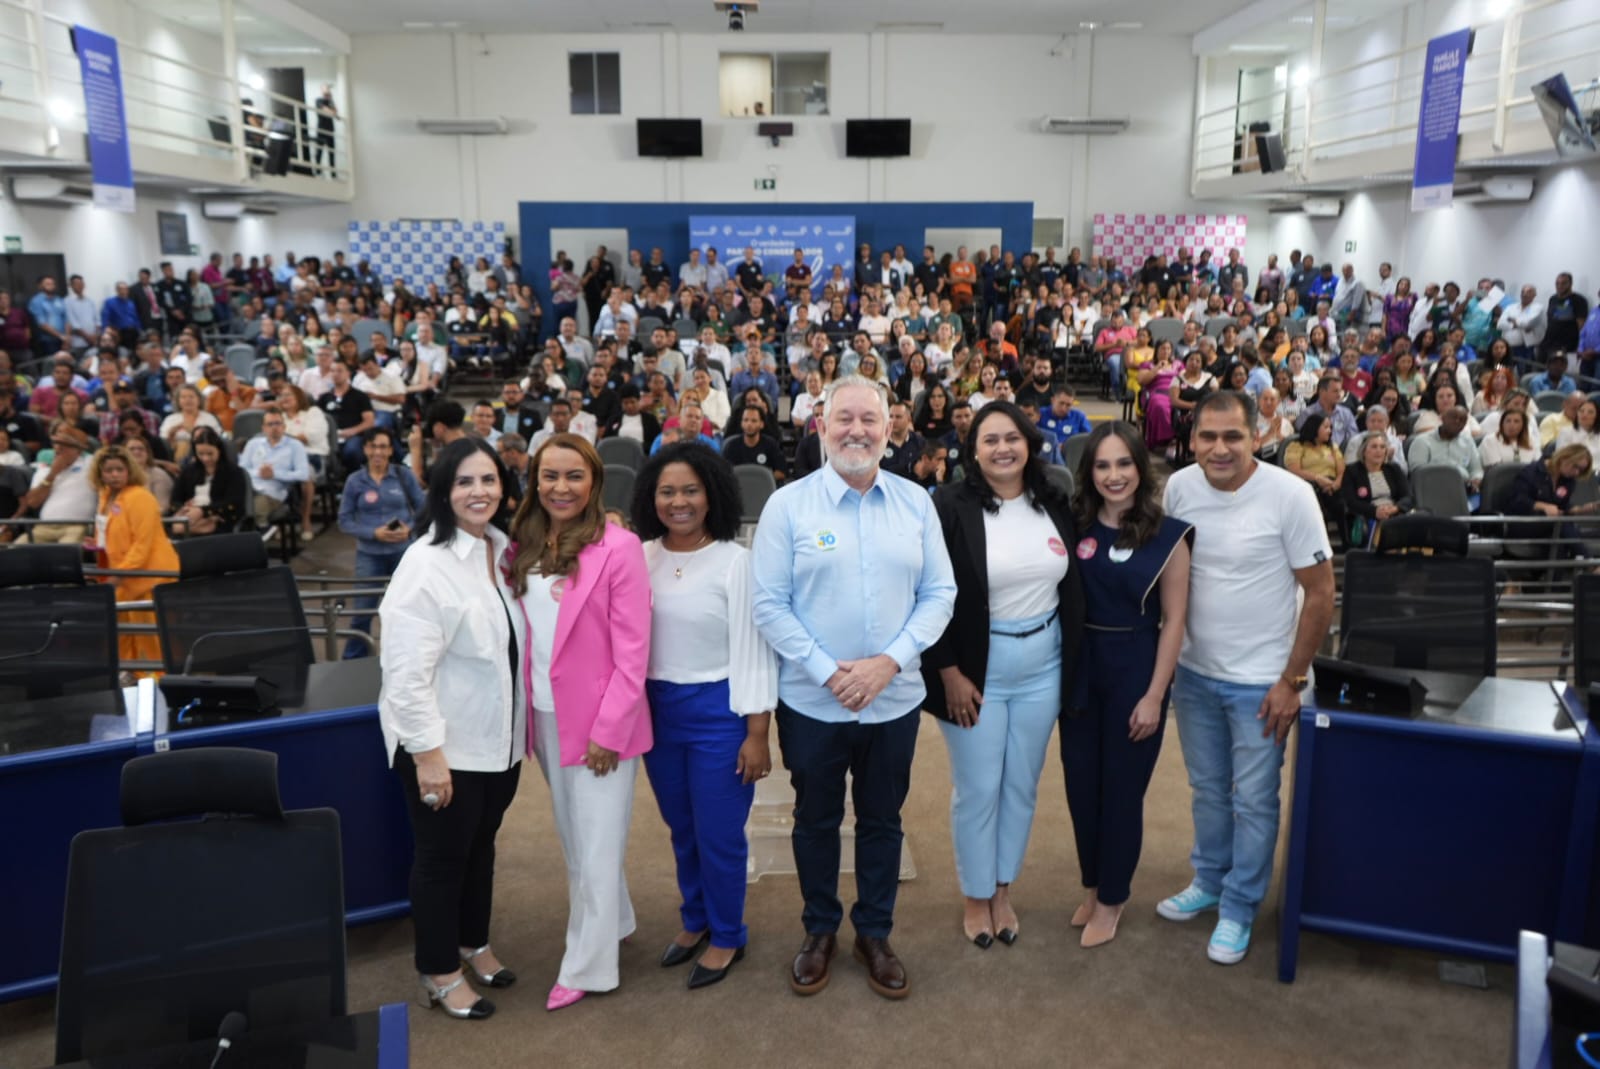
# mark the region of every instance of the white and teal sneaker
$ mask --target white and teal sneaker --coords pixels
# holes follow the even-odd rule
[[[1220,895],[1205,891],[1196,884],[1192,883],[1182,891],[1158,903],[1157,911],[1160,916],[1175,922],[1186,922],[1205,912],[1217,909],[1220,901]]]
[[[1207,955],[1210,960],[1219,964],[1230,965],[1240,962],[1248,952],[1252,926],[1228,919],[1220,919],[1214,930],[1207,948]]]

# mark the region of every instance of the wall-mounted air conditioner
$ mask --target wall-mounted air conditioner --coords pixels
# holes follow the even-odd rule
[[[1337,218],[1342,212],[1342,200],[1334,197],[1309,197],[1302,204],[1302,211],[1308,216],[1316,218]]]
[[[434,119],[418,118],[417,125],[422,132],[432,135],[445,136],[465,136],[506,135],[509,130],[509,122],[503,115],[484,118],[446,118]]]
[[[40,205],[69,206],[93,203],[93,190],[90,182],[43,175],[14,176],[11,180],[12,197],[17,201]]]
[[[237,220],[247,215],[278,215],[278,208],[271,203],[251,201],[222,199],[202,201],[202,216],[208,219],[228,221]]]
[[[1455,186],[1453,198],[1455,203],[1503,202],[1530,201],[1534,191],[1534,181],[1532,177],[1516,175],[1487,177],[1477,182]]]
[[[1077,135],[1105,135],[1123,133],[1129,127],[1129,118],[1096,118],[1052,117],[1046,116],[1038,121],[1038,128],[1042,133]]]

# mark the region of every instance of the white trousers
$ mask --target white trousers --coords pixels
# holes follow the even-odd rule
[[[584,766],[561,767],[557,720],[552,712],[534,710],[538,761],[550,788],[554,818],[566,860],[569,890],[569,913],[565,950],[557,982],[567,988],[590,992],[611,991],[619,986],[619,942],[635,930],[635,916],[626,884],[624,860],[639,758],[621,761],[614,772],[599,778]]]

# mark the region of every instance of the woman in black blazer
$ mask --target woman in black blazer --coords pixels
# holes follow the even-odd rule
[[[1043,439],[1037,427],[1012,403],[995,400],[977,413],[962,452],[963,481],[939,489],[934,501],[957,581],[956,609],[944,634],[922,657],[922,672],[928,692],[925,708],[938,718],[950,752],[953,785],[951,819],[958,873],[965,902],[963,925],[968,938],[981,948],[1015,941],[1020,927],[1007,890],[1020,871],[1033,818],[1038,783],[1048,741],[1069,693],[1068,665],[1075,661],[1085,609],[1077,569],[1070,566],[1076,534],[1069,503],[1048,479],[1039,452]]]
[[[190,455],[176,478],[171,498],[176,507],[173,514],[187,520],[187,533],[191,536],[233,532],[248,513],[249,476],[233,461],[221,437],[213,430],[201,426],[193,432]]]
[[[1344,533],[1348,546],[1367,546],[1378,524],[1392,516],[1411,511],[1414,505],[1405,471],[1389,459],[1390,444],[1384,431],[1369,431],[1363,436],[1358,449],[1357,462],[1347,467],[1341,487],[1348,528]]]

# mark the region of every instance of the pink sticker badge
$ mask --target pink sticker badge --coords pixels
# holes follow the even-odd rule
[[[363,500],[368,504],[374,504],[378,502],[379,498],[379,494],[377,490],[367,490],[363,496]]]
[[[1065,545],[1058,537],[1052,537],[1047,540],[1047,545],[1051,552],[1058,556],[1065,556],[1067,552]]]
[[[1096,539],[1090,537],[1080,540],[1076,549],[1076,554],[1080,560],[1087,560],[1093,557],[1097,551],[1098,547]]]
[[[1558,498],[1567,498],[1569,491],[1567,487],[1562,486],[1556,488],[1555,493]]]
[[[551,585],[550,594],[552,600],[558,603],[563,599],[566,583],[566,579],[562,578],[557,580]]]
[[[1359,487],[1356,492],[1358,497],[1365,498],[1369,496],[1369,489],[1366,487]]]

